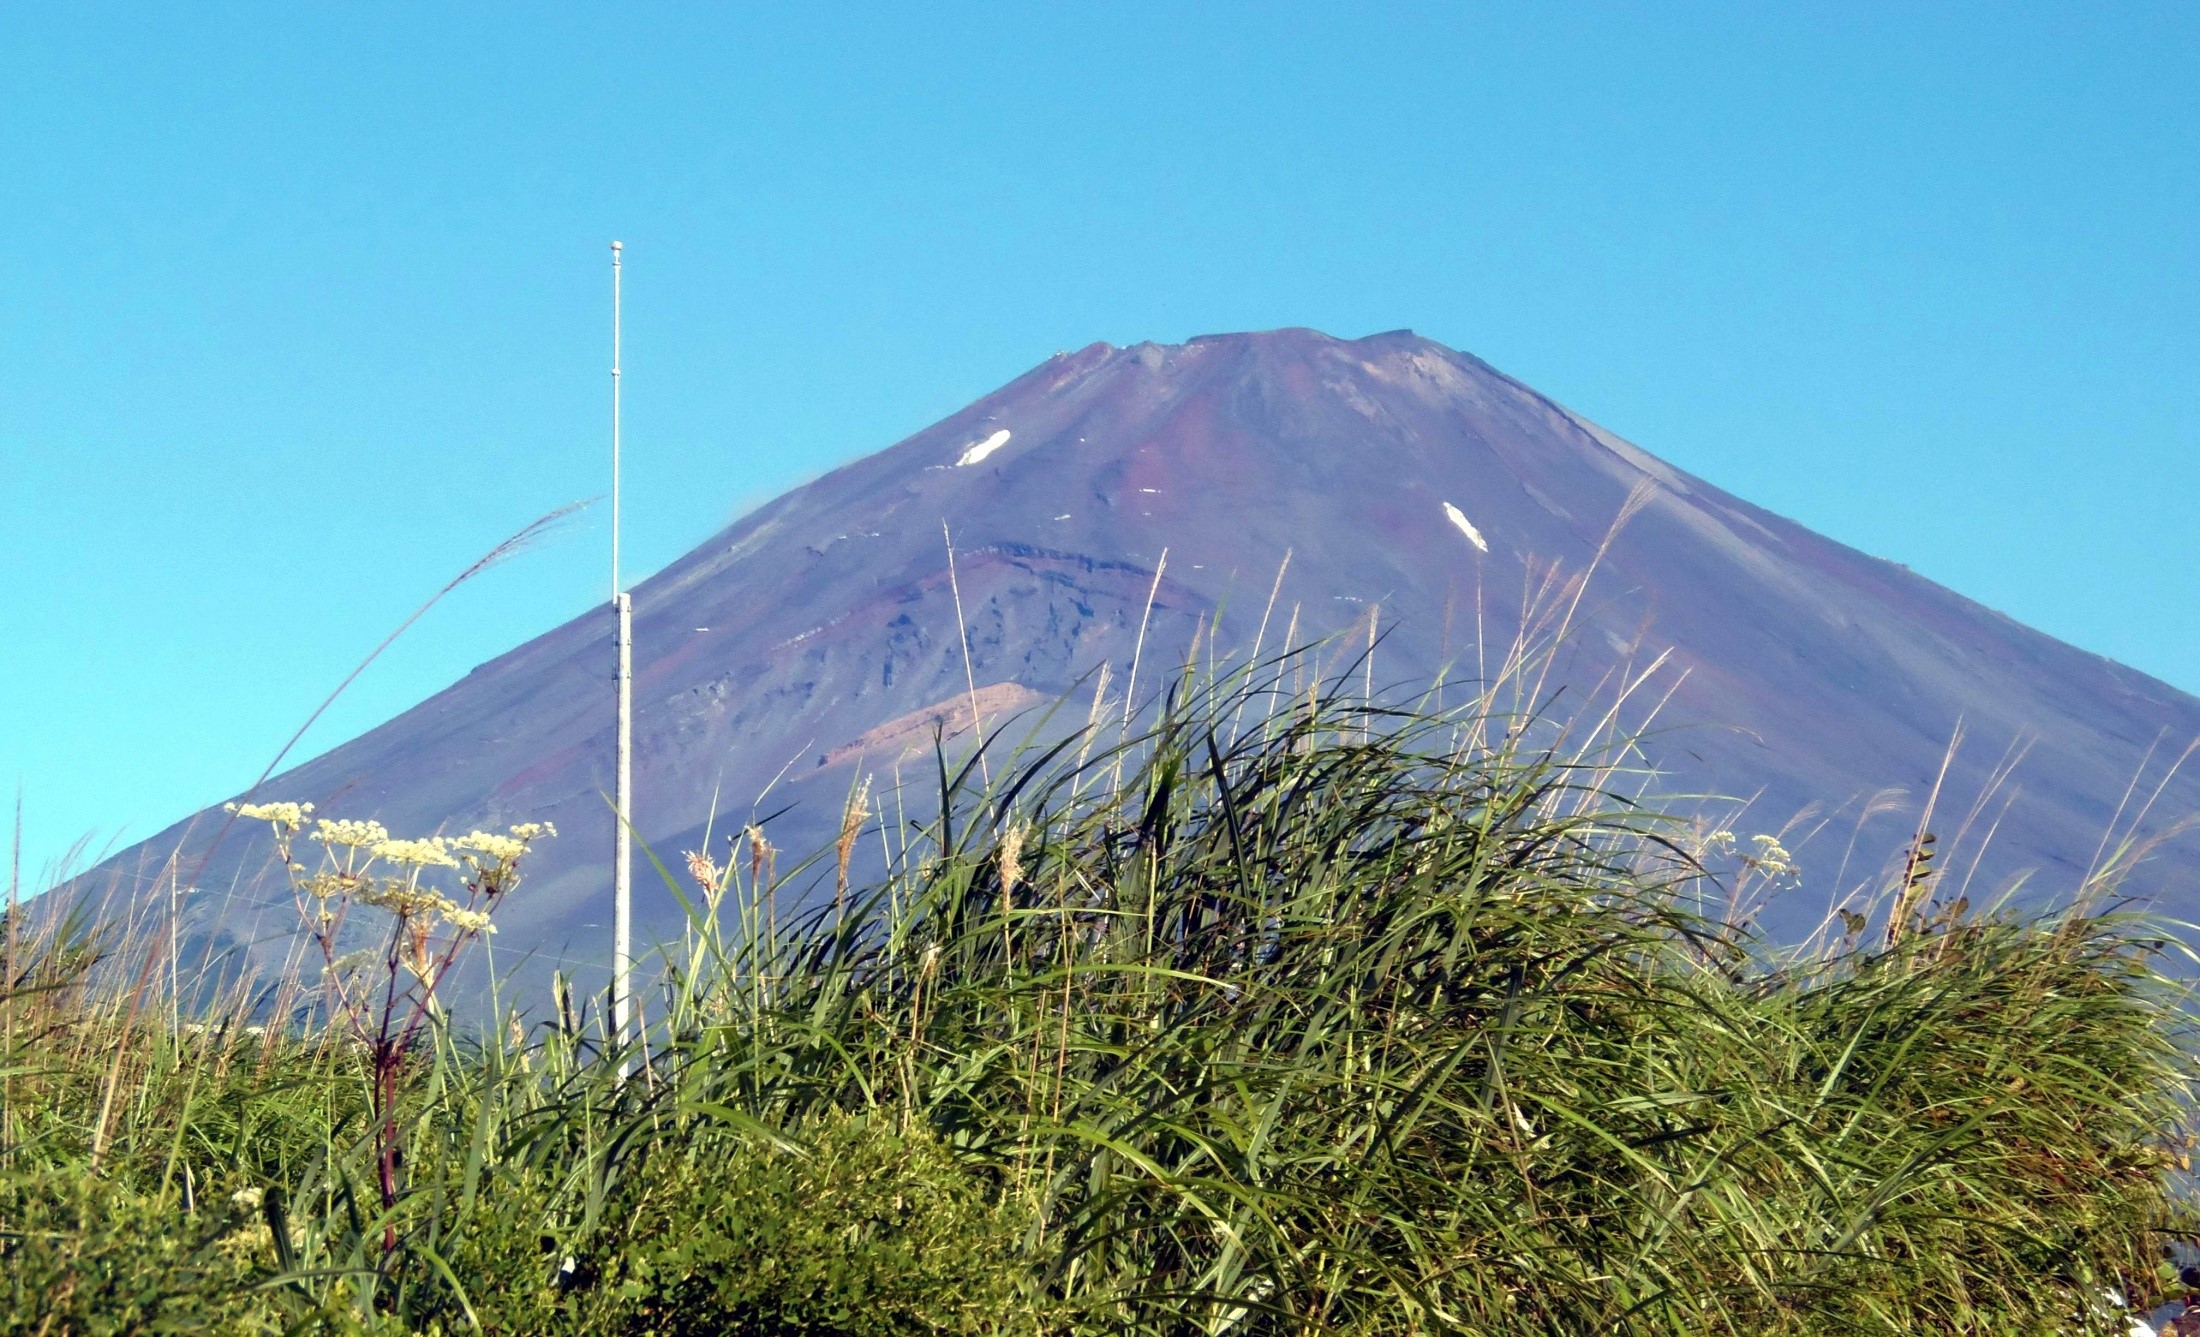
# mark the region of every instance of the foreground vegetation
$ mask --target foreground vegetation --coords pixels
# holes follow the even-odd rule
[[[2166,1242],[2192,1225],[2173,1183],[2181,1169],[2193,1040],[2155,928],[2102,909],[2097,887],[2050,917],[1979,911],[1941,896],[1923,857],[1808,948],[1774,951],[1735,924],[1750,884],[1793,874],[1779,843],[1674,822],[1622,801],[1613,771],[1527,747],[1522,723],[1490,709],[1386,711],[1275,675],[1174,693],[1130,737],[1083,730],[1042,753],[938,768],[928,821],[853,794],[842,842],[788,871],[757,832],[665,879],[693,908],[687,940],[666,952],[640,1044],[619,1048],[594,1007],[563,994],[534,1019],[454,1020],[432,997],[444,967],[502,895],[526,895],[513,862],[489,895],[404,911],[369,878],[309,896],[394,916],[386,953],[351,960],[330,939],[314,973],[170,1018],[155,956],[51,910],[9,924],[0,1170],[6,1332],[966,1333],[1955,1333],[2124,1331],[2108,1296],[2156,1297]],[[481,858],[451,874],[478,893]]]

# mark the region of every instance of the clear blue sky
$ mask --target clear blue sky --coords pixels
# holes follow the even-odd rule
[[[82,835],[135,838],[241,787],[346,669],[441,581],[535,513],[604,488],[606,241],[627,242],[630,548],[637,572],[663,564],[758,499],[919,428],[1061,348],[1297,323],[1348,336],[1406,326],[1477,354],[1695,473],[2085,647],[2200,691],[2200,98],[2200,10],[2190,5],[1872,5],[1187,5],[751,7],[12,5],[0,19],[0,523],[7,581],[0,635],[0,780],[24,785],[33,868]],[[301,757],[343,740],[604,596],[602,515],[460,592],[378,665],[308,739]]]

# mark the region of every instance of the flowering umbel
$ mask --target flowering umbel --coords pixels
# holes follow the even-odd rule
[[[494,931],[490,916],[497,902],[519,884],[519,865],[534,841],[557,833],[550,823],[521,823],[500,834],[476,830],[459,837],[396,838],[377,820],[317,818],[306,837],[323,847],[317,867],[295,858],[292,845],[315,809],[311,803],[273,802],[226,805],[242,819],[268,821],[309,930],[316,936],[331,967],[344,958],[336,950],[336,934],[351,905],[382,909],[398,921],[392,935],[415,949],[402,954],[416,975],[428,972],[439,978],[468,937]],[[452,870],[457,887],[440,887],[428,878],[432,870]],[[432,943],[429,935],[440,929],[444,940]],[[330,975],[339,979],[350,972],[335,970]]]
[[[296,901],[299,920],[320,950],[327,1023],[347,1029],[372,1068],[374,1139],[383,1207],[397,1203],[400,1129],[396,1114],[403,1070],[420,1029],[443,1014],[435,993],[472,940],[497,930],[490,917],[519,884],[519,864],[535,841],[558,832],[549,822],[524,822],[501,833],[482,831],[406,840],[374,820],[319,818],[308,835],[322,853],[311,867],[292,851],[312,812],[311,803],[230,803],[232,814],[269,825]],[[338,948],[354,905],[382,911],[383,925],[350,935],[373,945],[347,953]],[[385,1250],[397,1247],[394,1227],[385,1232]]]
[[[293,851],[314,809],[308,802],[231,803],[229,810],[242,818],[267,822],[291,884],[303,925],[322,953],[326,1018],[350,1032],[373,1067],[372,1095],[384,1207],[396,1202],[399,1126],[395,1113],[405,1061],[423,1026],[442,1013],[436,993],[470,942],[494,931],[493,912],[519,884],[521,863],[534,841],[557,833],[549,823],[519,823],[501,834],[475,830],[458,837],[395,838],[379,821],[317,818],[306,837],[321,847],[318,860],[310,866]],[[373,944],[362,950],[339,950],[352,908],[366,907],[386,917],[380,926],[347,935]]]

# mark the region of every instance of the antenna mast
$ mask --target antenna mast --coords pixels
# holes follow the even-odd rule
[[[631,749],[632,611],[630,598],[620,584],[620,445],[621,277],[622,243],[611,242],[613,291],[612,426],[612,516],[611,527],[612,603],[616,620],[616,698],[617,702],[615,824],[613,867],[614,917],[612,995],[615,1031],[622,1050],[632,1039],[631,956]],[[622,1053],[620,1075],[628,1073],[629,1061]]]

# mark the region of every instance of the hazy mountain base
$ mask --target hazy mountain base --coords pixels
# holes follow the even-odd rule
[[[2023,920],[1941,901],[1922,857],[1869,915],[1777,954],[1703,906],[1743,904],[1782,869],[1774,848],[1745,840],[1717,886],[1702,866],[1725,846],[1612,798],[1604,770],[1521,749],[1516,719],[1394,711],[1241,677],[1212,690],[1171,693],[1150,729],[1021,761],[938,763],[942,817],[923,829],[852,826],[890,849],[888,877],[782,923],[768,849],[724,871],[700,860],[690,933],[649,997],[647,1045],[622,1052],[568,1003],[534,1029],[432,1030],[403,1069],[399,1192],[379,1200],[364,1057],[300,990],[295,1025],[249,1032],[250,998],[188,1026],[168,1024],[146,944],[109,943],[104,967],[82,926],[20,914],[9,928],[1,1164],[9,1331],[840,1333],[1002,1332],[1729,1333],[2121,1331],[2104,1294],[2159,1298],[2164,1243],[2195,1224],[2170,1179],[2183,1166],[2194,1035],[2153,925],[2101,910],[2100,884],[2059,915]]]

